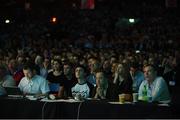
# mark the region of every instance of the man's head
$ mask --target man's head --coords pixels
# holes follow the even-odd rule
[[[96,73],[97,69],[98,71],[100,67],[100,64],[98,60],[97,59],[93,59],[91,63],[90,69],[91,71],[91,73]]]
[[[64,75],[68,75],[72,74],[72,65],[69,63],[65,63],[63,66]]]
[[[48,58],[44,58],[43,64],[45,68],[48,68],[50,65],[50,59]]]
[[[8,65],[9,69],[15,69],[17,65],[16,60],[15,58],[11,58],[9,61]]]
[[[85,71],[83,67],[81,66],[77,66],[75,70],[75,75],[77,79],[81,79],[84,78],[85,74]]]
[[[100,63],[98,59],[99,58],[94,57],[90,57],[88,60],[88,66],[90,70],[91,73],[96,73],[97,69],[98,71],[100,67]]]
[[[24,64],[23,70],[24,76],[27,77],[28,80],[31,80],[33,76],[37,73],[36,68],[34,64],[26,64],[25,66]]]
[[[117,58],[114,54],[112,57],[111,55],[110,62],[111,66],[114,62],[117,62]]]
[[[103,69],[110,69],[111,67],[110,61],[107,59],[103,62],[103,67],[102,65]]]
[[[136,74],[135,73],[139,68],[139,64],[136,62],[134,62],[130,64],[130,71],[132,74]]]
[[[60,60],[56,59],[54,59],[53,64],[53,70],[56,71],[61,71],[62,69],[62,64]]]
[[[104,87],[107,83],[107,79],[105,77],[104,73],[102,71],[98,71],[96,74],[96,83],[98,87]]]
[[[35,64],[38,65],[42,65],[43,63],[43,59],[45,58],[41,57],[43,56],[37,55],[35,59]]]
[[[143,67],[145,68],[142,70],[144,70],[144,74],[145,78],[148,82],[148,83],[152,83],[154,80],[157,74],[157,73],[156,69],[153,65],[149,64]]]

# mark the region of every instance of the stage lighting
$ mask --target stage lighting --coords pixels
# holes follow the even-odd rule
[[[135,20],[131,18],[132,19],[129,19],[130,24],[131,23],[134,23],[135,21]]]
[[[11,20],[7,19],[5,21],[6,24],[10,23],[10,21]]]
[[[52,17],[50,21],[53,23],[56,23],[57,22],[57,18],[56,17]]]

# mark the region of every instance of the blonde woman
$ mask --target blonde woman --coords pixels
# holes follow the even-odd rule
[[[113,82],[116,86],[116,98],[118,98],[118,94],[123,94],[121,93],[130,94],[132,93],[132,83],[133,83],[132,79],[130,75],[130,73],[128,69],[125,64],[121,63],[119,63],[116,70],[114,80]]]

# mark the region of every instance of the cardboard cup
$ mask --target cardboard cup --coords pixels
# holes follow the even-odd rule
[[[119,102],[123,104],[125,101],[125,94],[119,94]]]

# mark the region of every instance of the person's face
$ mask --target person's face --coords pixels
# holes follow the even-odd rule
[[[143,65],[149,64],[148,63],[148,61],[147,60],[143,60]]]
[[[122,73],[124,69],[123,65],[121,64],[119,64],[117,68],[117,72],[120,73]]]
[[[78,66],[75,70],[75,75],[77,79],[82,78],[84,76],[84,72],[83,68],[79,67]]]
[[[115,63],[113,63],[111,68],[111,72],[114,73],[115,73],[117,66],[117,64]]]
[[[10,60],[8,67],[9,66],[11,68],[15,68],[16,66],[16,61],[17,60],[14,59]]]
[[[105,59],[105,57],[101,55],[100,57],[101,61],[104,61]]]
[[[3,57],[5,58],[3,59],[0,58],[0,64],[4,64],[8,65],[9,63],[9,57],[5,56],[7,57]]]
[[[144,68],[144,75],[146,80],[150,82],[153,81],[155,73],[155,72],[151,66],[148,66]]]
[[[55,70],[59,70],[60,69],[60,65],[59,62],[55,61],[53,63],[53,69]]]
[[[112,57],[110,60],[110,64],[111,64],[116,61],[116,58]]]
[[[149,64],[154,64],[154,59],[153,58],[149,58],[148,61]]]
[[[103,69],[106,69],[110,67],[110,62],[106,60],[105,62],[104,60]]]
[[[18,55],[23,55],[24,53],[24,51],[22,50],[18,50]]]
[[[73,56],[73,61],[76,63],[78,63],[78,57],[77,56]]]
[[[27,77],[28,81],[29,80],[33,77],[33,74],[31,70],[29,69],[25,70],[24,68],[23,70],[24,76]]]
[[[72,68],[68,65],[64,65],[63,69],[64,67],[64,75],[68,75],[70,73],[71,69]]]
[[[55,60],[51,60],[51,67],[53,67],[54,61]]]
[[[73,61],[73,55],[71,53],[68,57],[69,60],[72,61]]]
[[[92,63],[92,59],[88,59],[88,66],[90,70],[90,68]]]
[[[46,58],[43,63],[45,67],[46,66],[47,67],[50,63],[49,59]]]
[[[39,56],[36,56],[35,60],[35,64],[40,65],[42,65],[43,61],[43,58],[42,57],[38,55]]]
[[[91,65],[90,68],[91,72],[93,72],[97,70],[98,68],[98,64],[96,60],[93,60]]]
[[[129,56],[129,58],[127,58],[131,61],[129,62],[134,62],[135,60],[135,58],[133,56]]]
[[[86,65],[86,63],[85,59],[83,59],[78,63],[81,65]]]
[[[61,56],[60,55],[56,55],[55,57],[54,55],[54,59],[56,59],[60,60],[61,58]]]
[[[100,88],[102,81],[103,83],[104,77],[104,76],[102,72],[98,72],[97,74],[96,72],[96,82],[97,86],[99,86]]]
[[[44,57],[48,57],[48,50],[44,50],[44,54],[43,52]]]
[[[61,58],[62,65],[63,64],[64,64],[66,60],[65,58]]]
[[[130,71],[133,75],[135,73],[136,69],[132,67],[130,67]]]
[[[23,57],[18,57],[17,61],[19,63],[17,64],[22,64],[24,59]]]

